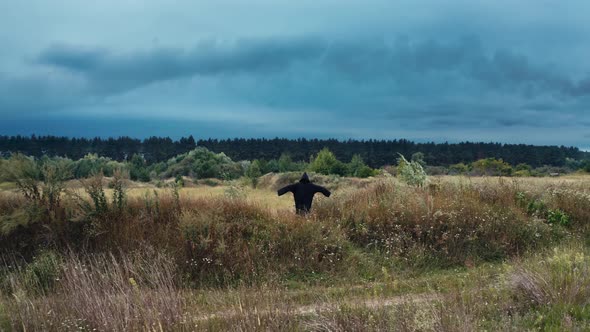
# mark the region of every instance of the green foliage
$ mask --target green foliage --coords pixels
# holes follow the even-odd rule
[[[262,168],[261,164],[259,160],[254,160],[249,166],[247,170],[245,175],[248,177],[251,182],[252,186],[254,187],[257,185],[258,179],[262,174],[261,168]]]
[[[512,175],[518,177],[529,177],[533,175],[533,171],[531,166],[527,164],[523,163],[521,163],[514,167],[514,170],[512,174]]]
[[[278,161],[278,171],[281,172],[288,172],[295,171],[299,170],[297,165],[293,162],[290,155],[285,153],[283,153],[280,157]]]
[[[117,219],[122,217],[127,206],[127,198],[124,186],[123,175],[121,171],[116,170],[113,178],[109,185],[113,190],[112,198],[109,204],[103,185],[104,176],[99,173],[90,178],[81,181],[86,193],[90,199],[90,201],[81,196],[76,196],[78,206],[81,211],[75,217],[72,221],[83,222],[84,228],[84,235],[91,239],[98,237],[100,235],[112,230],[114,223],[119,222]]]
[[[83,158],[73,162],[73,176],[78,179],[85,178],[89,177],[100,172],[109,177],[112,176],[117,169],[124,169],[126,164],[111,160],[110,158],[100,157],[96,154],[86,154]]]
[[[569,216],[564,212],[562,210],[556,209],[549,209],[547,212],[547,221],[551,224],[558,224],[562,226],[569,226],[571,221]]]
[[[261,169],[261,173],[274,173],[279,172],[279,163],[276,159],[272,159],[267,162],[262,162],[260,163]]]
[[[570,170],[574,170],[582,169],[584,164],[584,160],[578,160],[573,158],[569,158],[569,157],[565,159],[565,167],[566,167]]]
[[[530,197],[524,192],[517,192],[516,196],[516,200],[518,204],[522,207],[526,208],[527,213],[534,216],[545,219],[549,224],[554,224],[562,226],[570,226],[571,222],[571,217],[567,213],[562,210],[558,208],[549,208],[543,200]]]
[[[110,184],[110,186],[113,190],[112,202],[112,206],[118,211],[122,211],[126,204],[126,195],[123,182],[123,177],[120,171],[115,171],[113,179]]]
[[[420,152],[416,152],[411,155],[411,161],[414,162],[418,163],[423,167],[427,166],[424,160],[424,153]]]
[[[9,161],[5,167],[9,179],[15,182],[18,189],[30,204],[35,204],[47,210],[48,214],[47,218],[55,218],[55,212],[59,209],[63,193],[65,189],[64,181],[71,176],[70,165],[66,160],[52,160],[45,158],[38,161],[16,153]]]
[[[481,159],[472,163],[471,166],[474,175],[501,176],[510,176],[513,170],[510,164],[506,163],[501,159],[489,158]]]
[[[406,183],[412,186],[420,187],[424,186],[428,179],[427,175],[421,164],[419,162],[415,161],[408,162],[403,155],[399,154],[398,165],[397,170],[399,178]]]
[[[239,163],[234,162],[223,153],[216,154],[204,148],[200,147],[185,154],[183,154],[171,159],[167,163],[167,170],[162,174],[164,177],[189,176],[199,179],[209,178],[228,179],[235,179],[242,175],[244,171]]]
[[[25,273],[25,283],[32,286],[30,289],[40,290],[44,294],[51,291],[55,285],[60,275],[61,269],[61,259],[56,253],[49,251],[41,253],[35,257],[32,263],[28,264]]]
[[[253,179],[260,177],[262,174],[261,168],[261,164],[259,160],[254,160],[250,165],[247,170],[246,172],[246,176]]]
[[[7,237],[20,228],[29,228],[33,224],[40,222],[47,218],[47,212],[40,205],[34,204],[28,204],[19,209],[15,209],[12,213],[4,215],[0,213],[0,236],[4,236]]]
[[[581,166],[581,169],[586,172],[590,173],[590,160],[584,160]]]
[[[130,176],[131,180],[145,182],[150,182],[150,176],[149,171],[146,165],[146,162],[143,156],[138,154],[134,154],[131,159],[129,165],[130,163]]]
[[[33,297],[46,295],[54,290],[60,278],[63,263],[61,257],[56,253],[52,251],[46,251],[44,250],[35,255],[30,262],[26,263],[18,261],[14,261],[8,266],[2,266],[3,270],[0,270],[0,291],[7,293],[14,296],[28,296]]]
[[[184,179],[183,179],[182,175],[178,174],[177,174],[175,178],[175,182],[178,187],[184,187],[185,185]]]
[[[458,164],[454,164],[449,167],[451,174],[464,174],[468,173],[470,169],[469,166],[463,163],[456,163]]]
[[[99,173],[91,179],[84,181],[84,187],[86,192],[90,197],[94,205],[94,212],[98,215],[102,215],[108,213],[108,205],[105,192],[104,191],[102,183],[103,176]]]
[[[584,249],[573,246],[569,248],[554,248],[552,255],[536,261],[518,267],[511,275],[511,282],[515,298],[523,305],[532,309],[558,309],[563,306],[570,307],[587,305],[590,294],[590,259]],[[547,319],[552,317],[545,317],[539,323],[550,323]],[[585,317],[590,317],[586,312]]]
[[[332,174],[340,175],[342,176],[346,174],[346,168],[343,163],[336,159],[335,155],[328,149],[324,147],[311,162],[309,167],[312,172],[314,172],[327,175]]]
[[[360,155],[354,155],[351,160],[349,164],[347,164],[347,175],[355,177],[364,178],[376,175],[378,173],[366,165]]]

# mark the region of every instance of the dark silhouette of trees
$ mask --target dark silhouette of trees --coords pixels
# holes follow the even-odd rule
[[[580,151],[578,148],[561,146],[535,146],[531,145],[472,142],[450,143],[416,143],[405,139],[387,140],[376,140],[296,139],[274,138],[247,139],[243,138],[225,139],[204,139],[196,141],[192,136],[175,140],[165,137],[150,137],[142,140],[128,137],[110,138],[73,138],[53,136],[0,136],[0,155],[5,157],[18,152],[31,156],[40,157],[44,155],[67,157],[77,161],[90,153],[120,161],[130,161],[133,155],[142,155],[147,165],[166,161],[175,156],[191,151],[198,145],[217,153],[222,152],[234,160],[259,160],[262,164],[274,160],[273,168],[288,168],[298,162],[308,162],[324,148],[328,148],[339,161],[350,161],[356,154],[355,161],[362,160],[367,166],[375,168],[395,164],[398,154],[410,156],[418,153],[425,164],[432,166],[447,166],[462,163],[467,164],[482,159],[491,158],[500,159],[512,165],[525,163],[533,167],[550,166],[564,166],[567,158],[575,160],[590,159],[590,153]]]

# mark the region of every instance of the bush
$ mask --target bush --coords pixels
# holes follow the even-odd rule
[[[252,186],[254,187],[257,185],[258,179],[262,174],[261,169],[261,165],[259,160],[254,160],[250,165],[247,170],[246,172],[246,176],[250,179]]]
[[[568,226],[570,223],[570,218],[567,214],[562,211],[558,209],[554,209],[556,210],[549,210],[547,214],[547,221],[551,224],[558,224],[562,226]]]
[[[346,166],[336,158],[334,154],[327,148],[323,148],[318,154],[311,162],[309,167],[312,172],[314,172],[327,175],[332,174],[343,176],[346,174]]]
[[[510,176],[513,171],[511,165],[505,162],[501,159],[498,160],[494,158],[487,158],[485,159],[481,159],[472,163],[471,167],[473,175],[501,176]]]
[[[301,171],[305,169],[305,165],[300,163],[297,163],[293,162],[290,155],[286,153],[283,153],[280,157],[278,161],[279,172],[286,172]]]
[[[112,161],[110,158],[100,157],[96,154],[87,154],[81,159],[73,163],[73,176],[79,179],[88,177],[101,172],[107,177],[113,176],[114,172],[118,169],[124,169],[126,164],[115,161]]]
[[[463,163],[457,163],[459,164],[454,164],[449,167],[451,175],[452,174],[464,174],[468,173],[470,169],[469,166]]]
[[[358,155],[354,155],[351,160],[349,164],[347,164],[347,175],[354,177],[364,178],[377,175],[379,173],[365,164],[362,158]]]
[[[415,161],[408,162],[403,155],[400,154],[400,157],[398,161],[397,173],[399,178],[406,183],[412,186],[422,187],[428,181],[427,175],[422,166],[419,162]]]
[[[244,171],[239,163],[234,162],[223,153],[216,154],[204,148],[200,147],[189,152],[170,159],[167,163],[167,170],[161,175],[164,177],[191,176],[197,179],[212,178],[223,179],[221,180],[235,179],[242,175]]]

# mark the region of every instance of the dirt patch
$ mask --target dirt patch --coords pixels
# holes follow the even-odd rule
[[[244,309],[240,303],[236,309],[223,311],[211,314],[203,315],[197,318],[196,321],[204,321],[212,319],[230,319],[237,318],[241,316],[279,314],[294,316],[303,316],[336,311],[343,306],[374,309],[399,305],[409,303],[420,303],[437,301],[443,297],[437,293],[426,293],[424,294],[418,294],[404,295],[387,298],[375,299],[352,299],[336,302],[329,302],[298,306],[258,310],[255,306],[254,310],[250,308]]]

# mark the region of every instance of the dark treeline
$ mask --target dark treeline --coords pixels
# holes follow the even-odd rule
[[[203,146],[214,152],[223,152],[234,160],[277,159],[285,152],[295,161],[309,161],[310,156],[316,154],[324,147],[329,148],[339,160],[348,161],[356,154],[360,155],[370,167],[377,167],[396,163],[399,153],[409,156],[416,152],[422,152],[426,163],[433,166],[472,162],[480,159],[494,157],[514,165],[525,163],[535,167],[546,165],[563,166],[567,158],[580,160],[588,158],[588,154],[574,147],[538,146],[520,144],[476,143],[465,142],[456,144],[444,143],[416,143],[405,139],[393,140],[352,140],[342,141],[334,139],[244,139],[211,139],[195,141],[192,136],[175,141],[167,137],[151,137],[143,140],[125,137],[103,139],[99,138],[74,138],[51,136],[31,136],[0,136],[0,155],[6,156],[16,152],[38,157],[43,155],[68,157],[75,160],[91,153],[121,161],[130,159],[133,154],[142,154],[148,163],[164,161],[176,155],[188,152],[197,146]]]
[[[445,166],[462,162],[469,163],[477,160],[491,157],[503,160],[513,165],[525,163],[534,167],[539,167],[544,165],[563,166],[567,158],[580,160],[588,157],[587,154],[574,147],[538,146],[519,144],[483,143],[474,143],[466,142],[454,144],[446,143],[416,143],[405,139],[393,140],[352,140],[342,141],[334,139],[321,140],[317,139],[276,139],[235,139],[219,140],[215,139],[199,140],[197,144],[215,152],[223,152],[234,160],[273,159],[279,158],[282,153],[288,153],[294,161],[309,161],[310,156],[315,154],[325,147],[334,153],[339,160],[348,161],[356,154],[360,155],[369,166],[374,167],[395,164],[399,153],[409,157],[416,152],[423,152],[426,164],[434,166]]]
[[[74,138],[51,136],[33,136],[0,136],[0,156],[5,156],[11,153],[19,152],[31,156],[40,157],[44,155],[67,157],[74,160],[79,159],[90,153],[120,161],[129,160],[135,154],[142,154],[148,163],[164,161],[177,155],[188,152],[196,147],[196,142],[192,136],[175,141],[167,137],[152,137],[142,140],[128,137],[110,138],[106,139],[98,138]]]

